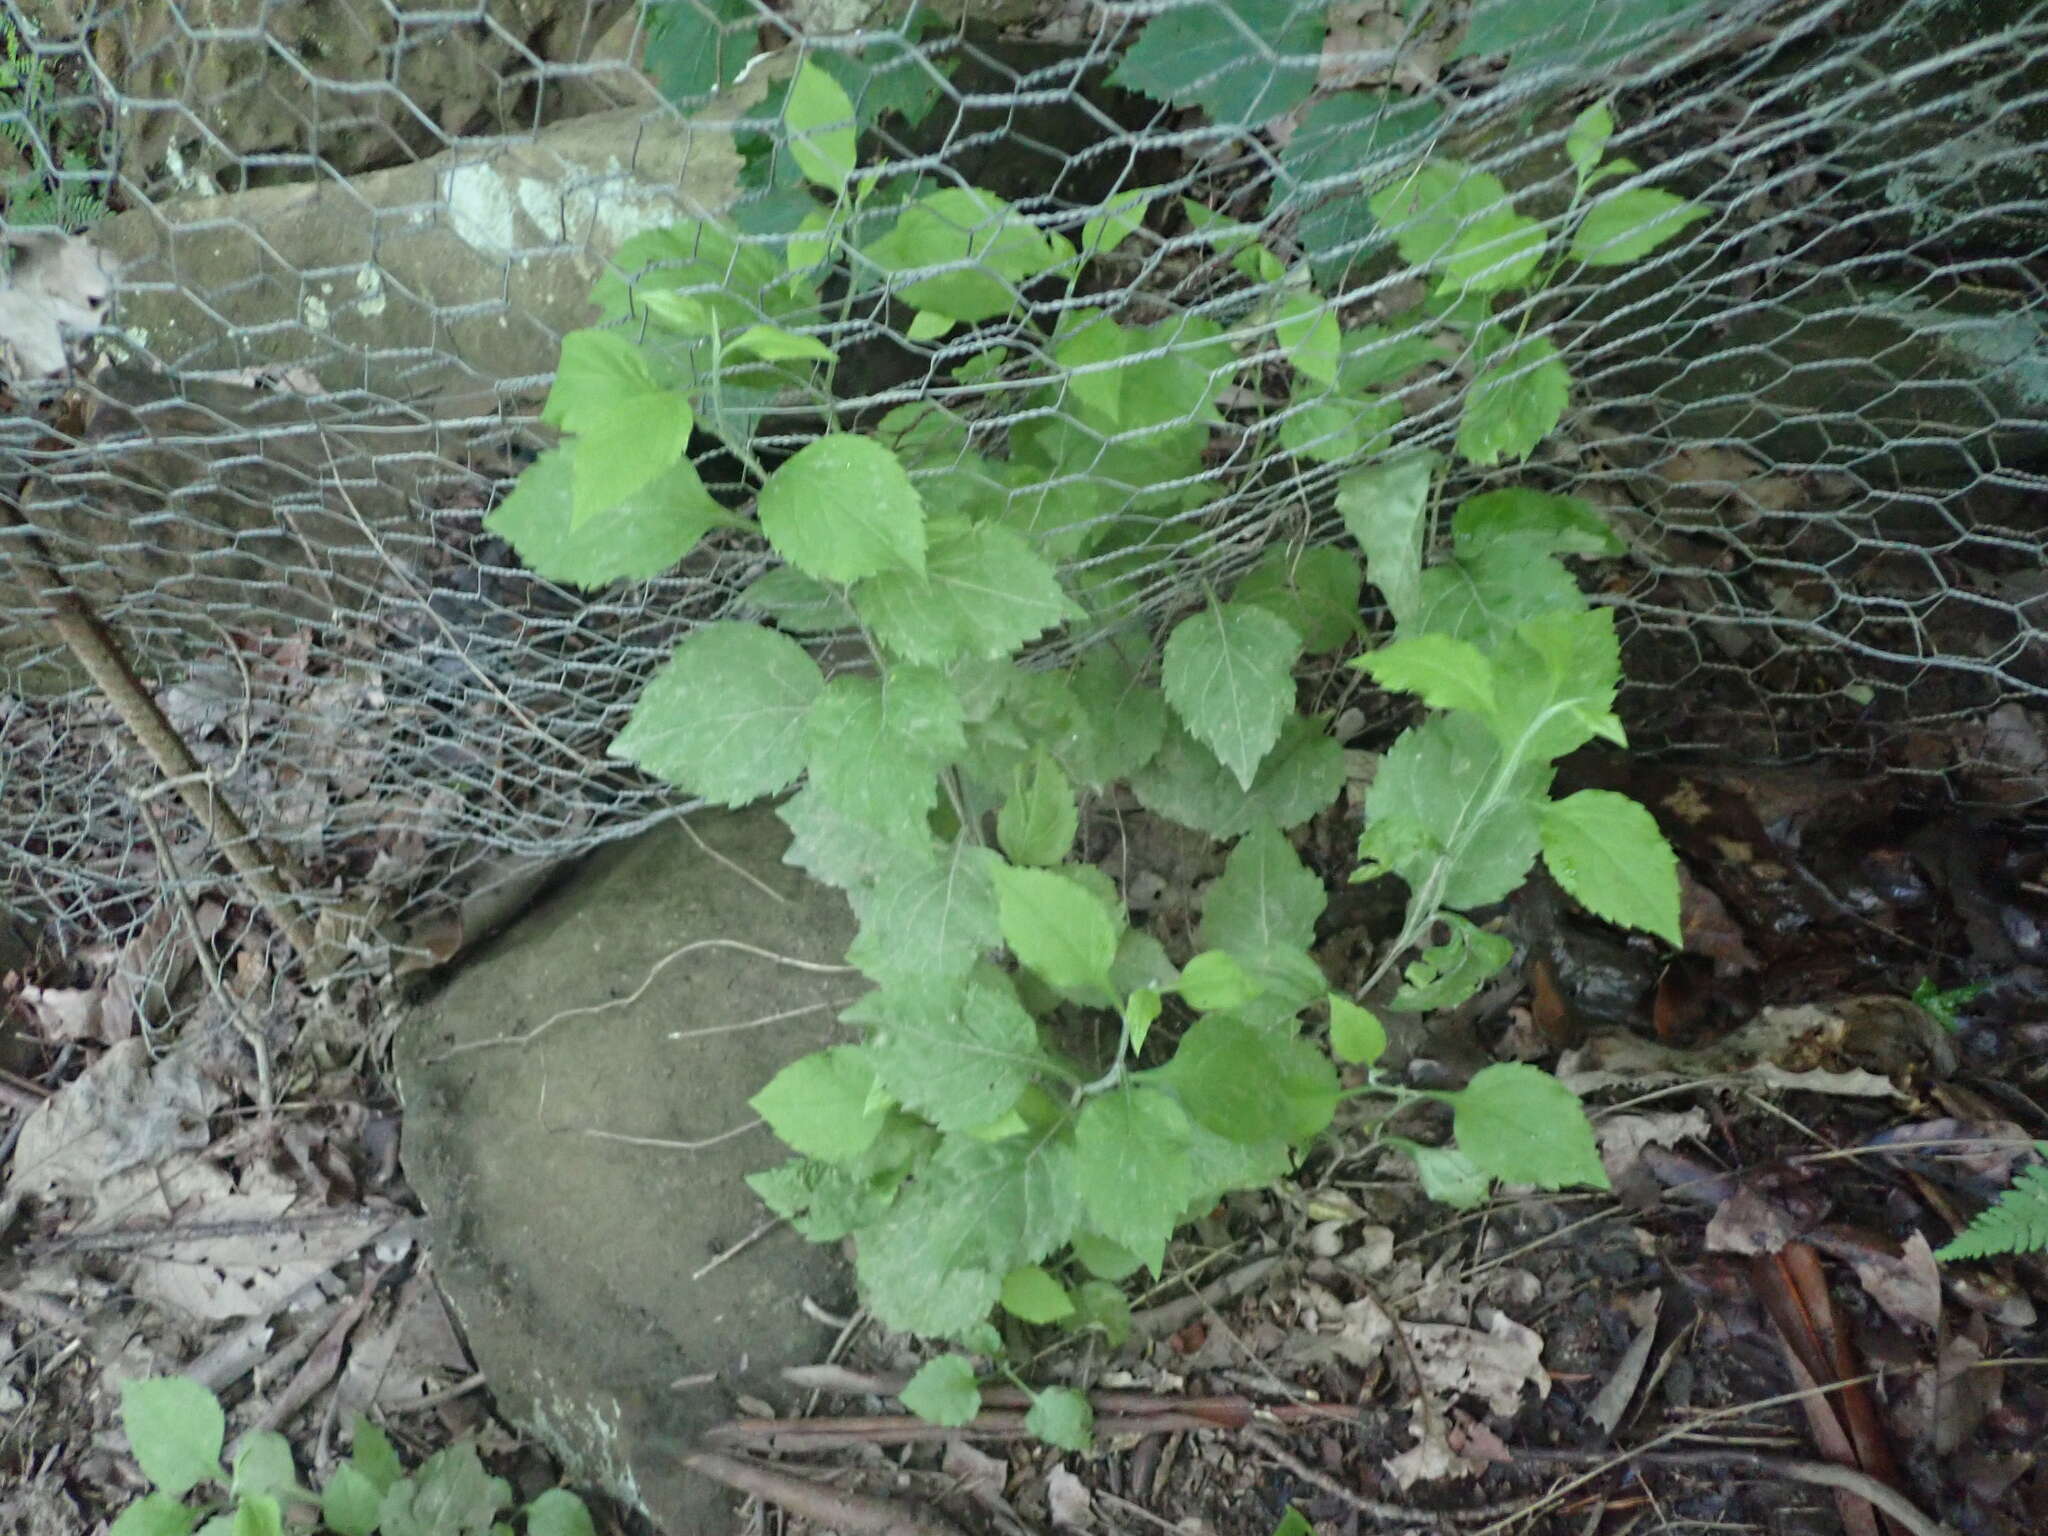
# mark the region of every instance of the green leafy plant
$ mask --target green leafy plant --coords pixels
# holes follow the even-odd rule
[[[300,1483],[290,1445],[280,1433],[259,1430],[242,1437],[231,1470],[224,1466],[226,1419],[219,1401],[208,1388],[188,1378],[133,1379],[122,1387],[121,1421],[137,1461],[154,1490],[125,1509],[110,1527],[115,1536],[264,1536],[290,1529],[330,1531],[339,1536],[483,1536],[510,1536],[511,1486],[486,1472],[472,1444],[464,1441],[436,1453],[408,1475],[384,1432],[360,1414],[355,1421],[350,1459],[337,1466],[318,1493]],[[594,1525],[582,1500],[565,1489],[546,1490],[518,1511],[527,1536],[593,1536]]]
[[[2040,1161],[2019,1172],[1999,1200],[1983,1211],[1963,1231],[1933,1254],[1939,1260],[1973,1259],[2009,1254],[2048,1251],[2048,1161]],[[2036,1142],[2033,1149],[2041,1158],[2048,1159],[2048,1142]]]
[[[1912,1001],[1945,1029],[1952,1033],[1959,1032],[1963,1026],[1962,1015],[1968,1005],[1987,990],[1986,983],[1970,983],[1947,989],[1937,988],[1932,976],[1921,978],[1910,995]]]
[[[1346,769],[1325,717],[1297,707],[1300,660],[1356,644],[1363,583],[1379,588],[1394,635],[1350,664],[1424,712],[1384,756],[1367,800],[1357,879],[1396,875],[1410,891],[1404,921],[1360,997],[1399,975],[1391,1006],[1423,1012],[1463,1003],[1512,955],[1482,919],[1542,861],[1561,886],[1598,915],[1678,941],[1676,864],[1647,811],[1605,791],[1552,797],[1554,762],[1590,740],[1625,741],[1612,707],[1622,668],[1611,612],[1588,602],[1565,561],[1613,555],[1620,545],[1586,502],[1530,489],[1495,490],[1444,509],[1447,464],[1400,439],[1399,380],[1449,361],[1433,344],[1349,324],[1306,269],[1199,203],[1181,205],[1193,238],[1244,278],[1235,319],[1138,319],[1080,297],[1083,276],[1174,209],[1149,188],[1122,193],[1074,229],[1029,218],[990,193],[863,168],[854,106],[834,76],[806,61],[790,81],[785,121],[813,206],[781,237],[747,240],[706,221],[636,238],[594,295],[611,326],[570,335],[544,416],[566,434],[487,520],[539,571],[586,586],[659,573],[707,536],[763,544],[782,560],[744,593],[753,614],[698,627],[650,680],[611,753],[722,806],[782,795],[792,863],[847,893],[860,927],[847,958],[874,986],[842,1015],[863,1037],[792,1062],[751,1103],[796,1156],[750,1181],[765,1203],[815,1241],[853,1236],[867,1304],[889,1325],[1000,1358],[1005,1340],[989,1318],[1123,1335],[1122,1278],[1161,1265],[1174,1232],[1226,1194],[1280,1179],[1354,1096],[1380,1101],[1378,1131],[1440,1200],[1471,1205],[1498,1179],[1553,1188],[1606,1182],[1585,1115],[1571,1092],[1532,1065],[1490,1065],[1458,1091],[1417,1091],[1376,1072],[1386,1032],[1356,997],[1333,993],[1311,950],[1327,891],[1285,834],[1336,801]],[[1558,424],[1569,379],[1552,343],[1492,319],[1495,295],[1670,238],[1696,211],[1644,206],[1639,230],[1588,202],[1561,244],[1515,212],[1490,177],[1426,165],[1381,194],[1402,255],[1432,274],[1441,320],[1479,343],[1457,446],[1471,464],[1518,458]],[[1134,924],[1113,881],[1075,853],[1084,801],[1119,784],[1153,813],[1233,845],[1185,954]],[[1220,593],[1206,583],[1223,553],[1200,508],[1225,487],[1204,456],[1226,428],[1283,457],[1339,465],[1336,506],[1356,548],[1269,549]],[[933,383],[871,422],[836,398],[837,338],[855,313],[902,316],[905,345],[928,351]],[[912,1408],[951,1423],[979,1405],[974,1364],[963,1353],[932,1362],[905,1393]],[[1113,621],[1162,569],[1199,592],[1154,635]],[[1035,1395],[1031,1428],[1062,1446],[1087,1443],[1086,1399],[1057,1388]],[[794,398],[820,413],[824,430],[777,462],[759,431],[765,412]],[[740,492],[714,496],[688,453],[695,432],[745,466]],[[1621,172],[1599,162],[1611,123],[1598,108],[1580,120],[1581,191]],[[1393,1134],[1399,1113],[1448,1105],[1454,1145]],[[1030,665],[1028,651],[1068,627],[1101,637],[1064,665]],[[827,675],[799,636],[849,636],[867,660]]]
[[[78,125],[73,114],[57,102],[58,84],[46,61],[27,47],[13,22],[0,17],[0,137],[28,167],[0,178],[0,195],[9,225],[22,228],[59,227],[72,231],[95,223],[109,212],[99,192],[78,185],[93,174],[95,144]],[[35,167],[47,152],[62,175],[51,178]]]

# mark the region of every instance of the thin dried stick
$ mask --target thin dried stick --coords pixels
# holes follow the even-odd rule
[[[437,1065],[458,1056],[485,1049],[527,1045],[558,1024],[574,1018],[594,1016],[632,1005],[646,994],[669,965],[703,949],[730,949],[795,969],[826,975],[855,975],[852,967],[808,961],[733,939],[709,938],[684,944],[656,961],[640,984],[628,995],[594,1004],[580,1005],[559,1011],[526,1031],[508,1035],[492,1036],[455,1045],[429,1059],[427,1065]]]
[[[1210,1309],[1224,1304],[1256,1288],[1284,1262],[1278,1256],[1253,1261],[1202,1287],[1191,1295],[1133,1313],[1130,1320],[1132,1335],[1139,1338],[1173,1332]]]
[[[1447,1521],[1463,1523],[1491,1519],[1518,1509],[1523,1501],[1506,1501],[1488,1505],[1441,1511],[1412,1508],[1366,1497],[1294,1455],[1270,1436],[1253,1429],[1248,1436],[1261,1452],[1301,1479],[1363,1514],[1379,1520],[1425,1525]]]
[[[940,1515],[862,1494],[838,1490],[772,1467],[715,1452],[699,1450],[682,1455],[681,1465],[735,1490],[781,1505],[785,1510],[848,1536],[964,1536],[958,1527]]]
[[[214,995],[220,998],[231,1022],[253,1053],[257,1067],[260,1119],[267,1126],[274,1113],[272,1067],[268,1043],[259,1022],[249,1017],[240,998],[226,984],[210,945],[200,926],[171,849],[157,819],[155,808],[146,795],[138,795],[135,802],[162,869],[167,874],[164,889],[180,920],[199,965]]]
[[[41,608],[41,617],[84,669],[170,787],[174,789],[312,974],[320,953],[315,931],[299,907],[298,892],[304,885],[276,851],[259,844],[134,673],[118,643],[78,594],[58,577],[38,533],[10,498],[0,496],[0,520],[22,536],[10,552],[10,563]]]
[[[1746,1450],[1696,1450],[1692,1451],[1648,1451],[1635,1454],[1631,1459],[1648,1465],[1704,1468],[1735,1467],[1847,1492],[1864,1499],[1907,1527],[1916,1536],[1955,1536],[1953,1529],[1923,1513],[1902,1493],[1859,1469],[1818,1461],[1768,1455]],[[1600,1458],[1601,1454],[1563,1449],[1510,1447],[1516,1462],[1581,1462]]]

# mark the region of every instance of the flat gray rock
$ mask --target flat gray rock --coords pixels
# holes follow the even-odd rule
[[[723,1490],[676,1469],[677,1454],[707,1426],[735,1413],[735,1392],[789,1402],[776,1374],[783,1365],[820,1359],[832,1338],[800,1309],[805,1294],[836,1310],[848,1306],[852,1280],[838,1254],[779,1228],[716,1267],[706,1267],[767,1219],[742,1177],[787,1155],[764,1126],[729,1135],[755,1118],[745,1102],[787,1061],[834,1038],[836,1009],[859,991],[858,977],[805,971],[714,942],[655,966],[689,944],[729,940],[827,967],[841,964],[854,924],[842,897],[780,862],[788,834],[767,809],[693,816],[690,827],[729,864],[710,858],[678,824],[606,851],[467,967],[402,1032],[397,1055],[405,1104],[405,1169],[436,1224],[433,1261],[501,1406],[564,1457],[574,1474],[643,1507],[665,1528],[694,1535],[737,1528]],[[547,1024],[527,1044],[482,1044]],[[713,1372],[711,1384],[677,1385]]]

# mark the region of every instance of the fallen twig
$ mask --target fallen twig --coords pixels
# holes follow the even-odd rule
[[[681,1457],[681,1465],[737,1491],[778,1504],[791,1513],[849,1536],[963,1536],[961,1529],[942,1516],[867,1495],[839,1490],[780,1469],[712,1451],[691,1451]]]
[[[313,926],[298,902],[306,882],[276,850],[259,843],[137,677],[117,640],[76,592],[57,573],[36,528],[8,498],[0,497],[0,521],[20,536],[10,546],[10,563],[39,605],[40,615],[84,670],[163,777],[226,858],[264,911],[285,935],[315,983],[325,980],[319,973],[322,957]]]
[[[1202,1287],[1191,1295],[1132,1313],[1130,1321],[1132,1337],[1142,1338],[1172,1333],[1212,1308],[1220,1306],[1256,1288],[1284,1262],[1278,1257],[1268,1257],[1253,1261]]]
[[[1629,1462],[1657,1466],[1717,1468],[1734,1467],[1847,1492],[1864,1499],[1919,1536],[1955,1536],[1952,1528],[1924,1514],[1898,1490],[1860,1470],[1819,1461],[1775,1456],[1744,1449],[1723,1450],[1645,1451],[1628,1455]],[[1510,1451],[1517,1462],[1577,1463],[1609,1459],[1609,1452],[1512,1446]]]

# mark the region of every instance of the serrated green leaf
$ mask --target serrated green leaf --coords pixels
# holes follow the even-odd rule
[[[219,1462],[225,1439],[225,1418],[217,1398],[208,1388],[186,1377],[164,1377],[124,1381],[121,1390],[121,1420],[137,1462],[156,1490],[177,1498],[208,1480],[225,1482],[228,1474]]]
[[[895,1125],[909,1117],[891,1116],[875,1145],[853,1163],[842,1166],[802,1157],[746,1176],[746,1182],[768,1208],[811,1242],[833,1242],[868,1225],[885,1215],[902,1174],[895,1168],[866,1172]]]
[[[365,1415],[357,1413],[351,1429],[351,1452],[348,1464],[362,1473],[380,1496],[404,1474],[395,1448],[386,1433]]]
[[[1659,36],[1673,19],[1698,8],[1702,0],[1588,0],[1567,9],[1531,5],[1525,0],[1476,0],[1456,57],[1509,54],[1509,75],[1561,69],[1591,74],[1615,64]]]
[[[1161,195],[1162,188],[1147,186],[1118,192],[1110,197],[1099,212],[1085,221],[1081,232],[1080,249],[1085,256],[1103,255],[1113,251],[1141,227],[1151,204]]]
[[[923,1364],[897,1396],[905,1408],[927,1422],[947,1427],[959,1427],[971,1422],[981,1411],[981,1395],[972,1362],[959,1354],[946,1354]]]
[[[1002,937],[1020,962],[1061,993],[1105,1000],[1111,996],[1111,968],[1117,952],[1118,930],[1097,897],[1068,873],[1003,865],[992,868]]]
[[[1172,1061],[1155,1075],[1168,1085],[1194,1122],[1217,1135],[1242,1143],[1309,1140],[1328,1126],[1340,1093],[1334,1070],[1322,1052],[1305,1041],[1262,1031],[1228,1014],[1217,1013],[1198,1019],[1183,1037]]]
[[[688,398],[677,392],[661,391],[618,402],[576,434],[572,459],[571,529],[576,529],[633,498],[644,495],[650,486],[672,472],[684,458],[695,422]]]
[[[1489,712],[1494,708],[1494,671],[1486,655],[1471,643],[1438,633],[1427,633],[1394,641],[1357,659],[1352,665],[1367,673],[1383,688],[1415,694],[1432,709]]]
[[[857,162],[857,142],[853,106],[842,87],[813,60],[806,59],[791,80],[783,116],[789,151],[806,179],[834,194],[842,191]]]
[[[1027,1323],[1050,1324],[1072,1317],[1075,1311],[1073,1299],[1062,1284],[1040,1265],[1025,1265],[1012,1270],[1003,1278],[999,1300],[1005,1311]]]
[[[1603,100],[1583,110],[1575,119],[1565,139],[1566,154],[1581,181],[1591,175],[1604,153],[1614,130],[1614,122],[1608,103]]]
[[[927,196],[905,209],[889,232],[863,249],[865,260],[888,274],[935,268],[947,269],[896,288],[896,298],[916,309],[936,312],[962,323],[975,323],[1009,313],[1016,306],[1022,285],[1073,257],[1071,244],[1038,228],[1001,198],[978,188],[950,187]]]
[[[1371,1066],[1384,1054],[1387,1042],[1384,1026],[1373,1012],[1333,992],[1328,996],[1331,1047],[1339,1059],[1356,1065]]]
[[[1084,1231],[1074,1234],[1071,1245],[1075,1257],[1094,1275],[1105,1281],[1119,1281],[1145,1266],[1143,1259],[1123,1246],[1093,1232]]]
[[[1456,1147],[1430,1147],[1404,1142],[1401,1146],[1415,1164],[1422,1189],[1427,1196],[1455,1209],[1472,1210],[1484,1204],[1490,1192],[1492,1179]]]
[[[1507,247],[1515,216],[1506,189],[1498,178],[1454,160],[1434,158],[1415,167],[1400,179],[1372,195],[1368,205],[1378,222],[1394,235],[1397,250],[1404,260],[1417,267],[1449,266],[1462,239],[1475,232],[1494,231]],[[1484,271],[1484,260],[1475,263],[1476,270]]]
[[[1543,256],[1545,237],[1541,224],[1504,207],[1492,210],[1467,224],[1443,256],[1441,267],[1446,291],[1456,293],[1489,294],[1524,285],[1535,271]]]
[[[796,634],[836,633],[856,628],[858,620],[842,590],[818,582],[791,567],[782,566],[768,572],[744,589],[742,600],[774,621],[778,627]]]
[[[461,1441],[427,1458],[411,1479],[393,1486],[380,1511],[381,1536],[467,1536],[489,1530],[494,1514],[511,1506],[510,1488],[504,1479],[491,1476],[483,1467],[473,1442]]]
[[[1278,546],[1269,549],[1233,589],[1230,601],[1262,608],[1291,625],[1303,636],[1305,651],[1311,654],[1335,649],[1354,640],[1359,628],[1359,607],[1363,576],[1357,560],[1346,551],[1325,545],[1296,551]]]
[[[924,576],[895,571],[863,582],[854,591],[854,605],[885,647],[908,661],[943,665],[961,657],[1002,658],[1066,620],[1072,610],[1052,566],[1017,533],[997,525],[935,524]]]
[[[997,836],[1005,854],[1014,864],[1040,867],[1059,865],[1071,847],[1078,829],[1078,813],[1072,786],[1051,754],[1040,748],[1027,767],[1019,770],[1010,795],[997,815]]]
[[[591,298],[609,321],[638,315],[648,294],[668,292],[702,305],[718,329],[740,327],[774,316],[763,313],[782,276],[781,266],[765,245],[745,241],[716,221],[691,219],[639,234],[625,241],[611,257],[607,274],[593,286]]]
[[[1347,268],[1369,250],[1378,230],[1363,190],[1387,168],[1409,162],[1440,119],[1443,111],[1436,101],[1387,91],[1354,89],[1328,93],[1312,103],[1280,151],[1267,209],[1268,215],[1291,214],[1295,220],[1294,236],[1306,255],[1319,287],[1335,292]]]
[[[1329,387],[1336,384],[1340,354],[1341,333],[1336,311],[1328,302],[1308,293],[1292,293],[1283,298],[1273,320],[1274,337],[1298,373]]]
[[[542,420],[567,432],[581,432],[599,424],[616,408],[661,390],[640,347],[619,331],[587,328],[570,332],[563,339],[554,380],[542,409]]]
[[[933,984],[965,977],[984,954],[1001,942],[994,888],[988,875],[995,857],[962,841],[948,846],[937,856],[905,859],[878,878],[870,889],[853,893],[852,900],[861,928],[848,950],[847,961],[884,986],[911,979]]]
[[[1205,5],[1180,5],[1151,19],[1110,77],[1110,82],[1175,105],[1203,108],[1218,125],[1251,127],[1292,110],[1308,98],[1314,86],[1326,25],[1320,9],[1299,7],[1293,0],[1212,0]]]
[[[385,1489],[377,1487],[356,1465],[345,1463],[335,1468],[321,1493],[322,1520],[326,1527],[342,1536],[369,1536],[376,1528],[379,1506]]]
[[[1498,703],[1487,717],[1494,734],[1506,750],[1537,759],[1555,760],[1598,736],[1626,745],[1625,735],[1612,712],[1621,673],[1619,645],[1611,609],[1557,609],[1522,621],[1496,652],[1494,666]]]
[[[1056,1387],[1043,1389],[1036,1393],[1025,1419],[1025,1428],[1041,1441],[1067,1451],[1084,1454],[1093,1449],[1093,1410],[1086,1396],[1073,1389]]]
[[[1651,933],[1676,947],[1682,944],[1676,858],[1651,814],[1637,802],[1614,792],[1588,789],[1551,804],[1542,811],[1541,831],[1544,862],[1561,887],[1584,907],[1605,920]]]
[[[1046,1061],[1034,1022],[1019,1003],[1006,975],[984,963],[958,988],[926,980],[896,984],[870,993],[841,1012],[841,1019],[865,1027],[868,1058],[886,1090],[907,1108],[925,1116],[942,1131],[968,1131],[1009,1111]]]
[[[1378,454],[1391,444],[1393,430],[1403,418],[1404,408],[1401,399],[1368,394],[1326,393],[1298,381],[1290,409],[1275,422],[1281,448],[1296,456],[1326,463],[1341,463]]]
[[[612,742],[607,755],[628,761],[687,791],[722,805],[736,806],[787,788],[804,769],[803,719],[825,684],[820,668],[794,640],[754,625],[721,621],[704,627],[685,640],[644,689],[624,730]]]
[[[794,835],[782,861],[827,884],[849,892],[870,887],[888,876],[927,870],[936,859],[935,843],[928,836],[917,845],[908,847],[890,832],[851,818],[807,786],[780,802],[775,813]]]
[[[1183,1208],[1184,1220],[1198,1220],[1226,1195],[1236,1191],[1265,1188],[1287,1176],[1294,1162],[1286,1141],[1275,1139],[1263,1142],[1241,1142],[1222,1137],[1190,1121],[1190,1140],[1186,1156],[1188,1177],[1192,1191]]]
[[[1308,949],[1313,943],[1316,923],[1328,901],[1322,880],[1304,866],[1285,836],[1269,824],[1250,830],[1231,852],[1222,874],[1205,893],[1199,935],[1204,948],[1229,950],[1240,955],[1257,955],[1276,948]]]
[[[1396,992],[1389,1006],[1403,1012],[1428,1012],[1457,1006],[1476,994],[1481,986],[1507,964],[1513,953],[1513,942],[1503,936],[1483,930],[1456,913],[1444,912],[1437,919],[1451,931],[1445,942],[1432,946],[1407,968],[1404,984]]]
[[[845,1162],[857,1156],[875,1142],[886,1116],[888,1106],[874,1103],[875,1071],[864,1048],[853,1046],[837,1046],[803,1056],[786,1066],[747,1102],[785,1144],[803,1155],[831,1162]]]
[[[1227,602],[1212,605],[1176,624],[1164,647],[1162,682],[1166,700],[1191,734],[1214,752],[1248,792],[1260,763],[1277,743],[1283,723],[1294,713],[1292,666],[1301,653],[1302,637],[1294,627],[1261,608]]]
[[[1297,1509],[1290,1504],[1285,1511],[1280,1522],[1274,1529],[1270,1536],[1316,1536],[1315,1529]]]
[[[1453,551],[1458,558],[1472,560],[1497,541],[1511,541],[1517,552],[1611,557],[1623,553],[1626,547],[1589,503],[1575,497],[1554,495],[1514,486],[1466,498],[1452,518]]]
[[[234,1460],[230,1480],[230,1494],[239,1497],[254,1494],[286,1495],[299,1487],[290,1442],[276,1431],[252,1431],[242,1439]]]
[[[1435,883],[1442,906],[1469,910],[1502,899],[1524,881],[1539,849],[1538,808],[1551,780],[1550,764],[1526,761],[1503,778],[1503,753],[1483,723],[1464,713],[1436,716],[1405,732],[1381,760],[1366,801],[1366,827],[1360,843],[1361,859],[1401,875],[1415,892]],[[1445,866],[1440,885],[1433,881],[1439,862]]]
[[[1067,1324],[1071,1331],[1099,1329],[1110,1350],[1120,1349],[1131,1334],[1131,1315],[1129,1302],[1119,1287],[1102,1280],[1088,1280],[1076,1287],[1074,1293],[1074,1314]]]
[[[525,1514],[527,1536],[596,1536],[594,1523],[586,1506],[578,1496],[566,1489],[547,1489],[528,1504]]]
[[[1129,995],[1147,987],[1160,992],[1170,989],[1179,975],[1157,938],[1141,929],[1126,929],[1120,938],[1117,958],[1112,968],[1112,983],[1119,993]]]
[[[1619,266],[1637,261],[1682,232],[1690,224],[1709,215],[1707,209],[1669,192],[1653,188],[1627,188],[1605,194],[1593,203],[1571,238],[1570,256],[1590,266]]]
[[[1553,612],[1583,613],[1586,603],[1570,572],[1557,559],[1518,548],[1512,539],[1485,544],[1474,557],[1439,561],[1422,574],[1419,608],[1399,630],[1402,638],[1438,632],[1494,652],[1526,620]],[[1496,698],[1512,698],[1512,687],[1502,674],[1503,662],[1494,656]]]
[[[223,1518],[227,1519],[230,1536],[283,1536],[282,1507],[275,1495],[250,1493],[239,1497],[231,1514]]]
[[[1481,1171],[1505,1181],[1554,1189],[1576,1184],[1605,1189],[1609,1184],[1586,1113],[1576,1096],[1555,1077],[1527,1063],[1510,1062],[1485,1066],[1457,1093],[1453,1106],[1453,1122],[1458,1148]]]
[[[1342,746],[1327,734],[1320,717],[1293,716],[1283,723],[1278,744],[1261,764],[1250,792],[1245,791],[1228,768],[1177,724],[1170,724],[1163,745],[1153,761],[1130,777],[1131,788],[1145,808],[1179,824],[1221,838],[1237,836],[1264,822],[1285,828],[1300,824],[1335,800],[1345,783]]]
[[[878,678],[844,674],[831,678],[805,718],[804,739],[810,785],[841,813],[884,831],[905,844],[915,844],[928,832],[927,817],[938,799],[937,770],[966,752],[960,700],[945,675],[929,667],[897,666]]]
[[[816,336],[800,334],[774,325],[763,324],[749,327],[725,343],[726,355],[750,356],[765,361],[833,361],[836,355],[832,348]]]
[[[1043,1259],[1071,1237],[1080,1219],[1073,1146],[1066,1139],[1049,1136],[984,1143],[963,1137],[946,1138],[914,1182],[901,1193],[885,1217],[862,1232],[856,1268],[870,1306],[887,1326],[932,1337],[957,1337],[982,1322],[998,1298],[1001,1276],[1017,1265]]]
[[[1260,984],[1232,955],[1222,950],[1206,950],[1192,957],[1182,969],[1176,989],[1188,1006],[1204,1013],[1235,1008],[1252,1000],[1260,991]]]
[[[1571,380],[1554,344],[1546,337],[1529,337],[1492,351],[1472,382],[1461,414],[1457,437],[1457,450],[1470,463],[1486,466],[1526,457],[1559,423],[1569,399]]]
[[[1164,1248],[1193,1192],[1185,1155],[1190,1139],[1189,1117],[1179,1104],[1158,1089],[1127,1086],[1090,1098],[1082,1109],[1074,1134],[1075,1174],[1089,1221],[1097,1231],[1140,1257],[1156,1276],[1163,1264]]]
[[[667,101],[693,108],[706,97],[736,80],[757,48],[759,16],[753,0],[655,0],[646,7],[647,36],[642,62]]]
[[[709,496],[694,466],[685,459],[624,501],[577,524],[572,515],[573,464],[579,440],[572,439],[569,447],[545,453],[523,473],[512,491],[485,519],[485,529],[509,541],[525,566],[548,579],[589,590],[620,580],[648,580],[680,562],[710,528],[737,522]]]
[[[910,479],[893,452],[873,439],[844,433],[829,433],[806,445],[771,473],[758,498],[758,515],[763,532],[779,553],[799,570],[822,581],[853,582],[889,571],[922,575],[925,570],[927,534],[924,508]]]
[[[1339,482],[1335,500],[1346,527],[1366,557],[1366,578],[1378,588],[1397,624],[1408,622],[1421,604],[1422,558],[1429,495],[1435,464],[1432,455],[1413,454],[1349,474]]]
[[[1156,687],[1142,681],[1137,669],[1112,644],[1092,647],[1073,674],[1072,689],[1078,712],[1075,727],[1053,749],[1080,782],[1098,790],[1137,772],[1158,752],[1166,732],[1167,710],[1163,695]]]
[[[1152,1025],[1159,1016],[1163,1005],[1161,991],[1151,986],[1144,986],[1129,993],[1122,1011],[1122,1018],[1128,1034],[1130,1055],[1134,1058],[1141,1054]]]
[[[187,1536],[197,1523],[198,1513],[170,1495],[162,1492],[152,1492],[131,1504],[115,1519],[109,1529],[109,1536]],[[364,1536],[364,1533],[349,1531],[337,1526],[342,1536]]]

